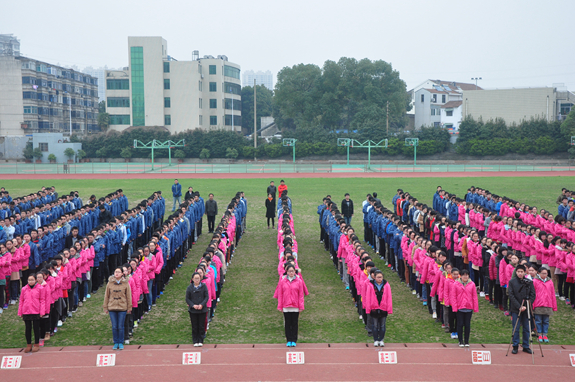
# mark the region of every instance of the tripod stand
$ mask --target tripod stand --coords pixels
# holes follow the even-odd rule
[[[529,342],[531,346],[532,363],[534,364],[534,359],[533,346],[533,338],[531,325],[533,313],[533,309],[530,300],[523,300],[517,318],[512,334],[511,339],[506,356],[508,356],[509,351],[513,342],[513,338],[519,325],[521,318],[521,314],[526,312],[528,320],[529,338]],[[541,343],[539,343],[540,350],[541,352],[541,356],[544,357],[542,349]],[[538,336],[536,325],[535,327],[536,335]],[[527,309],[522,310],[523,306]]]

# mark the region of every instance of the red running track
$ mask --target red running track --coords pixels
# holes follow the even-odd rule
[[[506,357],[507,345],[473,345],[469,348],[460,348],[452,344],[387,344],[383,350],[397,352],[398,364],[378,364],[378,351],[383,349],[361,344],[301,344],[292,351],[303,351],[305,355],[305,365],[286,365],[286,346],[274,344],[238,345],[225,345],[219,344],[195,348],[191,345],[158,345],[126,346],[125,350],[116,352],[116,367],[95,367],[97,354],[113,353],[110,347],[53,347],[43,348],[37,353],[24,354],[21,349],[0,349],[0,355],[23,355],[21,369],[0,371],[1,380],[19,382],[36,380],[41,381],[62,379],[66,381],[85,381],[90,378],[113,380],[122,375],[136,381],[197,380],[205,381],[284,380],[319,381],[462,381],[503,381],[507,380],[532,381],[574,381],[575,371],[569,362],[569,353],[575,353],[575,346],[548,345],[543,347],[544,355],[543,359],[536,344],[535,366],[530,355],[522,352]],[[490,350],[492,357],[492,365],[472,365],[471,350]],[[182,365],[182,352],[201,351],[202,365]]]
[[[342,173],[256,173],[251,174],[241,173],[154,173],[137,173],[87,174],[2,174],[2,179],[18,180],[39,179],[139,179],[172,179],[176,178],[185,179],[241,179],[296,178],[434,178],[444,177],[449,178],[453,177],[457,178],[464,177],[472,178],[485,177],[533,177],[556,176],[575,176],[575,172],[571,171],[554,171],[550,172],[546,171],[522,172],[493,172],[407,172],[403,173],[391,172],[350,173],[346,172]]]

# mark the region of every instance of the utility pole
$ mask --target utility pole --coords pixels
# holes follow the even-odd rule
[[[254,79],[254,134],[254,160],[257,160],[257,114],[256,95],[256,79]]]
[[[387,101],[387,115],[386,122],[387,136],[389,136],[389,101]]]
[[[482,77],[474,77],[470,79],[475,81],[475,90],[478,90],[478,80],[482,80]]]

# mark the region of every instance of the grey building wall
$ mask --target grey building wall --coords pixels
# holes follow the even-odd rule
[[[69,143],[67,138],[64,138],[63,134],[57,133],[38,133],[33,135],[32,140],[33,144],[33,148],[39,147],[41,142],[48,145],[47,149],[44,153],[42,160],[42,163],[49,163],[48,156],[50,154],[55,154],[57,163],[67,163],[68,157],[63,154],[65,150],[70,147],[76,152],[83,147],[81,143]],[[74,158],[75,162],[76,158]]]
[[[31,136],[23,136],[20,135],[16,136],[4,136],[0,137],[0,160],[14,160],[23,159],[23,151],[26,147],[26,143],[31,139]]]

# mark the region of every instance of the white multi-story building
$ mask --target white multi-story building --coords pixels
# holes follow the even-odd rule
[[[132,126],[162,126],[172,133],[196,129],[223,129],[237,131],[241,131],[241,95],[240,66],[230,62],[225,55],[199,57],[198,51],[194,51],[191,61],[179,61],[167,55],[167,41],[160,37],[128,37],[129,66],[121,70],[106,70],[106,97],[107,111],[110,115],[110,128],[120,131]]]
[[[10,34],[0,34],[0,55],[15,56],[20,56],[20,42],[14,35]]]
[[[422,127],[431,127],[429,126],[452,128],[457,130],[461,121],[461,114],[462,94],[448,87],[437,85],[432,86],[434,87],[428,89],[422,88],[415,92],[414,110],[415,112],[415,128],[418,129]]]
[[[106,67],[108,66],[94,68],[94,67],[91,66],[83,68],[82,72],[98,79],[98,84],[105,84],[106,75],[106,71],[115,69],[111,68]],[[104,86],[99,86],[98,91],[98,96],[100,101],[104,101],[105,97],[106,87]]]
[[[272,72],[268,70],[264,72],[260,71],[255,72],[252,70],[244,71],[242,76],[243,78],[243,86],[254,86],[254,80],[256,81],[256,85],[262,85],[269,89],[273,91],[273,76]]]

